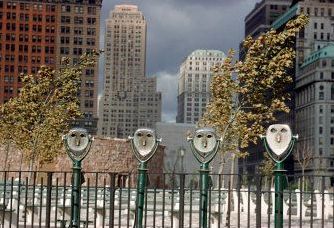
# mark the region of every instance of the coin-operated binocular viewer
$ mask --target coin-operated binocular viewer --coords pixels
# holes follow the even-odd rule
[[[275,228],[283,228],[283,189],[284,174],[287,170],[284,170],[284,162],[291,153],[293,149],[294,145],[298,138],[298,135],[293,136],[291,130],[289,126],[284,124],[275,124],[269,126],[266,132],[266,136],[260,136],[263,141],[266,150],[271,158],[276,164],[274,172],[275,180]]]
[[[91,135],[89,135],[86,129],[78,128],[74,128],[69,131],[69,133],[63,136],[64,143],[67,153],[73,162],[73,167],[72,186],[71,209],[71,216],[70,227],[80,227],[80,210],[81,188],[81,162],[87,155],[90,150],[92,143],[93,139]]]
[[[200,164],[200,171],[199,169],[200,175],[200,227],[204,228],[208,227],[208,199],[209,177],[209,164],[213,159],[217,153],[218,149],[220,148],[221,140],[215,133],[214,129],[210,128],[202,128],[196,130],[191,136],[187,138],[190,144],[191,149],[195,157]]]
[[[138,169],[137,187],[136,206],[136,211],[135,222],[134,227],[139,228],[143,228],[143,217],[145,194],[145,190],[147,179],[147,162],[152,158],[156,151],[161,141],[157,136],[154,130],[147,128],[141,128],[136,131],[133,136],[129,136],[131,143],[132,150],[135,156],[140,163]]]

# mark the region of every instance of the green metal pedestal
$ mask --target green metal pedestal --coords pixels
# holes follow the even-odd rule
[[[207,228],[208,226],[208,220],[207,216],[208,210],[208,196],[209,176],[209,172],[210,172],[208,163],[202,163],[200,169],[200,228]]]
[[[274,171],[275,177],[275,216],[274,218],[275,228],[283,228],[283,193],[284,173],[286,172],[284,169],[284,164],[281,162],[277,162],[276,165],[276,167]]]
[[[136,210],[135,227],[138,228],[143,228],[143,217],[145,198],[145,192],[147,173],[147,166],[146,162],[141,162],[138,169],[137,191],[136,204]]]
[[[81,161],[74,161],[73,164],[73,168],[72,187],[71,208],[71,222],[70,227],[80,228],[80,210],[81,190]]]

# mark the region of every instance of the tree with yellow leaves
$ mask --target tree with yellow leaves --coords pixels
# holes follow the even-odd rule
[[[233,61],[234,51],[230,50],[227,57],[222,65],[213,68],[213,76],[211,84],[211,90],[212,96],[206,112],[201,123],[212,126],[222,135],[223,141],[222,153],[230,152],[235,153],[239,156],[247,156],[247,153],[241,148],[247,148],[251,142],[256,144],[260,134],[264,133],[267,126],[274,121],[277,114],[284,112],[289,112],[289,108],[286,103],[290,98],[286,89],[292,82],[292,77],[286,71],[293,67],[294,62],[295,52],[293,47],[296,34],[308,23],[308,18],[304,15],[300,15],[299,17],[287,23],[283,31],[278,32],[273,29],[261,35],[255,41],[250,37],[246,38],[243,44],[247,52],[243,61]]]
[[[85,67],[94,66],[96,62],[96,58],[100,54],[95,52],[81,56],[79,63],[74,65],[70,65],[70,61],[67,57],[62,60],[62,65],[59,70],[54,70],[45,66],[41,66],[39,71],[33,75],[22,75],[22,79],[23,85],[18,96],[11,99],[0,107],[0,135],[5,136],[18,148],[23,152],[25,160],[29,162],[29,170],[32,170],[44,163],[50,162],[59,154],[62,143],[61,137],[68,129],[71,121],[81,116],[79,108],[78,91],[79,93],[82,72]]]

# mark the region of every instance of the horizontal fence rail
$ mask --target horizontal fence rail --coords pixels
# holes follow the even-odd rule
[[[72,191],[71,184],[72,172],[22,172],[7,171],[0,173],[0,227],[69,227],[71,218],[71,203]],[[225,227],[274,227],[275,194],[272,177],[219,174],[210,174],[208,202],[208,227],[214,228]],[[135,222],[137,190],[136,186],[137,174],[117,173],[82,173],[81,183],[82,181],[80,205],[80,227],[133,227]],[[168,174],[150,174],[145,192],[145,200],[143,221],[145,227],[199,227],[200,203],[200,197],[199,174],[184,174],[180,173]],[[331,186],[332,177],[322,176],[287,176],[283,193],[283,205],[284,227],[334,227],[334,190]]]

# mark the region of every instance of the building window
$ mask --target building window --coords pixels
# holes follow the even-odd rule
[[[92,18],[88,17],[87,20],[87,24],[91,24],[92,26],[92,24],[96,24],[96,18]]]
[[[83,51],[82,53],[82,48],[73,48],[73,54],[76,55],[82,55]]]
[[[78,16],[74,17],[74,23],[77,24],[83,24],[83,17],[76,17]]]
[[[87,10],[88,10],[88,14],[93,15],[97,14],[96,13],[96,7],[88,7]]]
[[[69,44],[70,40],[70,38],[68,37],[61,37],[61,44]]]
[[[73,43],[76,45],[82,45],[83,41],[82,37],[74,37]]]
[[[95,38],[87,38],[87,42],[86,40],[87,44],[87,45],[91,46],[95,46]]]
[[[67,47],[60,47],[60,54],[64,54],[68,55],[69,53],[69,48]]]
[[[319,139],[319,145],[323,145],[323,138],[321,136]]]
[[[327,63],[326,59],[325,61],[324,59],[322,62],[322,67],[326,67]]]
[[[83,12],[83,7],[81,6],[75,6],[74,11],[76,12],[74,13],[78,13],[82,14]]]
[[[64,34],[70,33],[70,27],[65,26],[61,26],[61,33],[66,33]]]
[[[62,12],[71,12],[71,6],[69,5],[62,5]]]
[[[74,27],[74,34],[79,35],[83,34],[83,28],[81,27]]]
[[[96,29],[94,28],[87,28],[87,35],[91,35],[94,36],[96,35]]]
[[[61,16],[61,23],[70,23],[71,21],[71,20],[70,16]]]
[[[319,100],[324,100],[324,92],[319,92]]]

